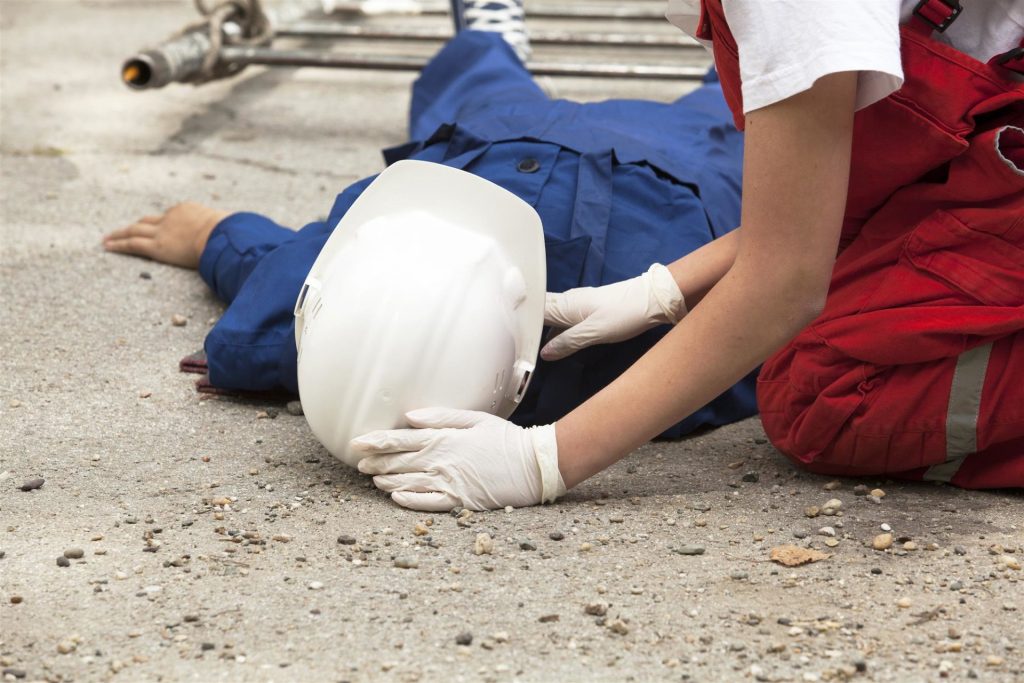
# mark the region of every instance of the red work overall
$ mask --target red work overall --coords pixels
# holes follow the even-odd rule
[[[758,384],[758,400],[766,433],[780,451],[813,472],[842,475],[883,475],[950,482],[967,488],[1024,487],[1024,84],[1011,76],[1024,65],[1023,47],[985,64],[931,38],[936,26],[955,16],[958,3],[931,0],[901,30],[901,51],[905,80],[902,89],[856,114],[848,199],[839,254],[823,314],[763,366]],[[743,124],[738,51],[719,0],[704,1],[699,36],[712,40],[717,69],[738,126]]]

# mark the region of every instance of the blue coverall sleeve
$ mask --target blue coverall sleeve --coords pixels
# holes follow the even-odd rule
[[[239,212],[224,218],[211,233],[200,260],[199,269],[200,275],[213,292],[225,303],[230,304],[235,298],[253,270],[266,254],[294,238],[297,233],[257,213]]]

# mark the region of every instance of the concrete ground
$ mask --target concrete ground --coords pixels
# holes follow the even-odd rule
[[[886,481],[838,481],[798,473],[766,443],[756,419],[679,442],[651,444],[550,507],[471,515],[467,520],[400,510],[357,474],[330,460],[299,418],[265,404],[201,399],[176,361],[197,348],[221,308],[193,273],[102,252],[101,233],[186,198],[298,222],[325,214],[335,194],[349,182],[380,168],[379,148],[401,142],[411,74],[251,69],[234,81],[132,94],[117,82],[117,65],[130,51],[168,35],[194,16],[185,1],[0,0],[3,177],[0,191],[0,666],[6,679],[65,681],[598,681],[711,680],[1020,681],[1024,675],[1023,499],[1016,492],[979,493]],[[680,84],[559,81],[559,91],[574,98],[625,95],[670,99],[682,90]],[[828,553],[829,558],[792,569],[769,562],[769,549],[787,543]],[[897,542],[884,552],[870,547],[882,524],[890,524]],[[840,499],[840,516],[806,517],[805,508]],[[493,554],[473,554],[477,533],[493,536]],[[877,503],[853,491],[856,484],[885,489]],[[74,548],[83,552],[62,568],[56,559]],[[39,476],[46,484],[28,493],[18,487]],[[169,324],[173,314],[188,316],[184,328]],[[686,545],[705,548],[701,555],[679,554]]]

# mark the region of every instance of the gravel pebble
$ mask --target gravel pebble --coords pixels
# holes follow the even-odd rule
[[[548,534],[549,538],[554,541],[561,541],[565,538],[564,534],[560,531],[553,531]]]
[[[356,543],[356,539],[352,536],[343,534],[338,536],[337,541],[339,544],[346,545],[353,545]]]
[[[520,549],[524,551],[535,551],[537,548],[533,542],[528,540],[524,540],[519,543]]]
[[[19,487],[21,491],[26,492],[32,491],[40,488],[45,484],[45,479],[41,478],[35,478],[26,481]]]
[[[70,548],[63,552],[64,557],[71,559],[81,559],[84,555],[84,550],[80,548]]]
[[[853,494],[856,496],[865,496],[869,494],[870,490],[866,485],[860,484],[853,487]]]
[[[842,506],[842,501],[838,499],[830,499],[821,507],[821,514],[828,516],[835,516]]]
[[[473,637],[472,633],[468,632],[462,632],[455,637],[455,641],[457,645],[463,646],[467,646],[471,645],[473,641]]]
[[[692,556],[703,555],[705,552],[705,547],[697,545],[685,545],[672,550],[677,554],[687,556]]]
[[[60,555],[56,560],[57,566],[62,567],[70,567],[70,561],[66,556]]]
[[[171,317],[171,324],[176,327],[182,327],[186,325],[188,321],[186,317],[180,314],[173,314]]]
[[[759,481],[759,472],[748,472],[741,476],[741,480],[744,482],[755,483]]]
[[[629,627],[622,619],[616,619],[607,623],[607,628],[613,633],[624,636],[629,633]]]
[[[285,407],[286,412],[290,415],[295,416],[302,416],[304,412],[300,401],[296,400],[288,402]]]
[[[586,605],[584,609],[585,614],[593,616],[602,616],[606,615],[609,607],[606,602],[593,602]]]
[[[876,550],[883,551],[890,548],[893,543],[893,536],[889,533],[883,533],[875,536],[872,542],[872,547]]]
[[[489,534],[485,533],[478,533],[474,542],[474,555],[490,555],[493,551],[493,540]]]
[[[398,568],[409,569],[413,569],[418,568],[418,560],[410,557],[399,557],[394,560],[394,566]]]

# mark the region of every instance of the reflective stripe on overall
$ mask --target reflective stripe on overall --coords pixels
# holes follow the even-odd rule
[[[766,433],[781,451],[810,470],[831,474],[888,475],[949,482],[971,488],[1024,486],[1024,86],[1013,72],[1022,70],[1024,50],[1016,49],[983,63],[931,38],[934,29],[956,13],[956,3],[931,0],[900,33],[905,82],[900,90],[856,114],[849,194],[838,257],[825,309],[816,321],[765,363],[759,379],[758,398]],[[725,96],[739,125],[743,125],[738,53],[719,0],[703,2],[700,34],[712,42]]]

